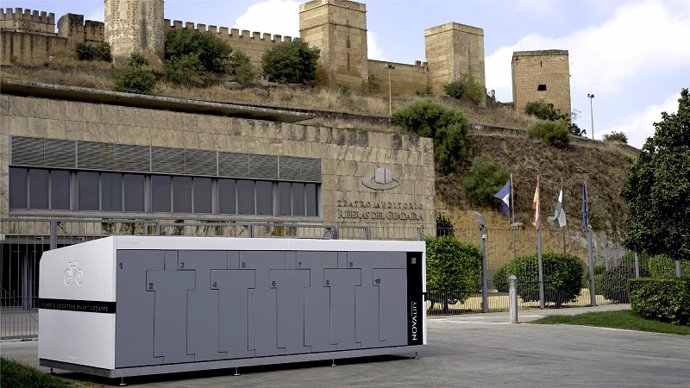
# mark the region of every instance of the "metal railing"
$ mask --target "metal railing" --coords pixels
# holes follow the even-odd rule
[[[170,221],[135,219],[63,219],[8,218],[0,220],[0,243],[2,263],[0,270],[1,289],[0,294],[0,335],[1,339],[35,337],[38,331],[36,301],[38,294],[38,264],[43,251],[113,235],[205,236],[280,238],[418,240],[436,235],[451,234],[461,241],[478,243],[479,235],[476,228],[445,230],[412,226],[379,227],[350,225],[297,224],[259,222],[253,223],[218,220],[180,220]],[[491,228],[487,232],[486,246],[488,271],[488,311],[508,310],[507,285],[494,283],[493,274],[516,255],[534,254],[533,233],[518,231],[513,245],[511,229]],[[598,274],[597,304],[627,302],[627,292],[620,276],[614,276],[624,252],[611,244],[600,243],[594,251]],[[432,290],[427,291],[427,309],[430,314],[456,314],[482,311],[481,281],[469,296],[458,297],[457,293]],[[576,238],[563,239],[561,234],[547,231],[544,235],[545,251],[566,251],[581,257],[586,248],[570,243],[564,247],[562,241],[576,241]],[[582,290],[576,298],[559,306],[589,305],[588,276],[585,270]],[[520,298],[520,308],[538,307],[538,302]],[[544,281],[548,284],[548,274]]]

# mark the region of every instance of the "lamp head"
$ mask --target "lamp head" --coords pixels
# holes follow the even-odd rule
[[[478,212],[474,211],[473,213],[475,220],[480,227],[481,228],[483,228],[485,224],[485,223],[483,215]]]

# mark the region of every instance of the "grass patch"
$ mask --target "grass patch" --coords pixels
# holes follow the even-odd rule
[[[59,378],[42,372],[14,361],[0,357],[0,366],[2,387],[6,388],[19,387],[65,388],[73,386]]]
[[[680,335],[690,335],[690,326],[680,326],[667,323],[644,319],[635,314],[632,310],[619,310],[621,311],[599,312],[594,312],[571,316],[557,315],[548,316],[532,322],[539,324],[566,324],[614,328]]]

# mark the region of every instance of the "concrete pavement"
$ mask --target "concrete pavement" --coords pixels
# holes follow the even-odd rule
[[[450,387],[502,386],[517,387],[690,387],[690,336],[683,336],[565,325],[508,324],[508,312],[495,313],[429,318],[428,323],[429,347],[418,360],[407,357],[384,357],[337,361],[337,368],[325,362],[242,369],[240,376],[233,376],[233,370],[169,375],[127,379],[129,386],[164,387],[372,387],[408,387],[427,386]],[[2,342],[0,351],[3,356],[19,360],[28,364],[37,365],[37,342]],[[630,308],[626,304],[594,307],[553,310],[520,310],[520,321],[525,322],[550,314],[572,315],[584,312]],[[97,385],[119,383],[115,381],[100,380],[87,376],[58,371],[59,375],[80,380],[91,380]]]

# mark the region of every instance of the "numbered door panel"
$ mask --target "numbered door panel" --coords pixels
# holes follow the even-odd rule
[[[147,271],[164,271],[165,251],[153,251],[123,250],[118,252],[116,274],[117,283],[116,294],[117,307],[116,322],[116,341],[115,364],[117,368],[135,366],[158,365],[164,362],[163,357],[154,357],[154,294],[147,291]]]
[[[187,250],[120,250],[117,255],[116,368],[305,353],[407,345],[407,277],[405,252],[220,251]]]

